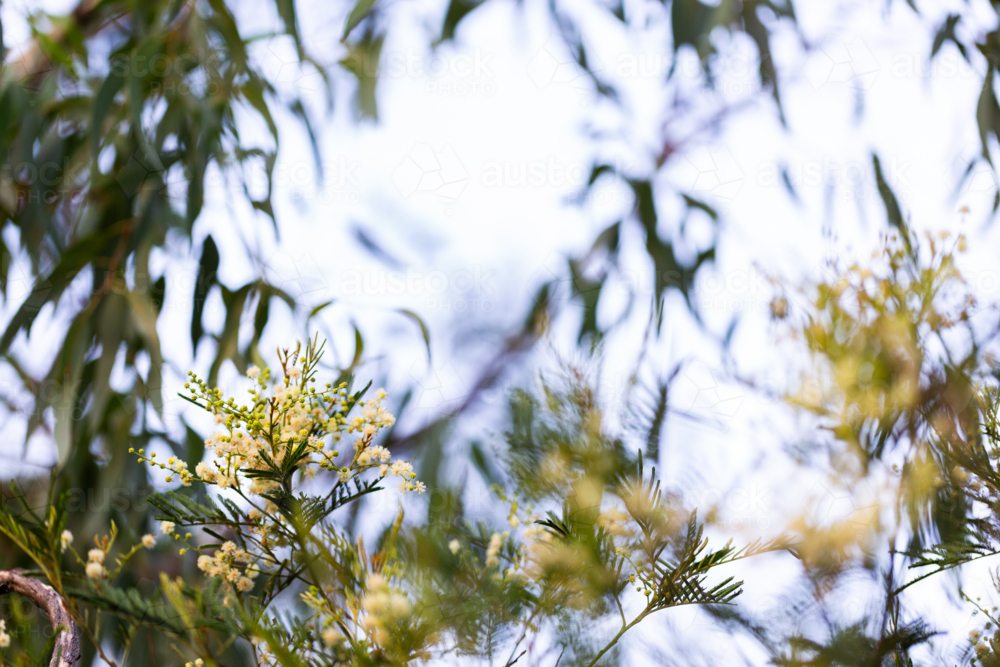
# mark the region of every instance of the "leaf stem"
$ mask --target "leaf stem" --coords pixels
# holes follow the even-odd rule
[[[629,624],[623,624],[622,628],[610,642],[608,645],[603,648],[586,667],[594,667],[601,658],[612,648],[613,648],[624,634],[635,625],[642,621],[652,611],[651,606],[647,605],[647,607],[635,618]]]

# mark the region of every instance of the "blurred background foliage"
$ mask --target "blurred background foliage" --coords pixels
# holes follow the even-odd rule
[[[145,469],[123,453],[154,441],[166,442],[184,460],[201,460],[204,433],[169,430],[162,420],[164,359],[160,341],[168,280],[150,257],[170,243],[185,242],[199,267],[183,298],[190,307],[190,345],[211,347],[210,383],[228,361],[241,371],[269,356],[258,348],[276,299],[297,312],[316,315],[326,304],[301,303],[261,273],[246,284],[225,284],[218,276],[221,262],[255,262],[245,247],[217,244],[210,235],[194,244],[211,172],[218,169],[260,215],[255,224],[282,226],[272,204],[272,177],[280,145],[278,112],[296,117],[314,144],[318,172],[323,172],[316,141],[325,121],[285,87],[275,86],[247,54],[259,36],[241,29],[240,8],[223,0],[85,0],[66,14],[33,14],[30,46],[4,52],[0,95],[0,151],[17,170],[0,183],[0,290],[23,297],[0,337],[0,353],[18,383],[3,396],[14,414],[28,412],[27,441],[39,433],[56,444],[59,462],[51,478],[56,489],[70,492],[70,527],[77,536],[105,530],[112,519],[134,538],[150,529],[151,510],[140,498],[151,485]],[[695,50],[704,73],[697,104],[677,99],[670,123],[693,128],[682,137],[664,133],[645,172],[595,159],[586,187],[607,176],[623,183],[635,198],[630,214],[599,233],[588,252],[567,261],[568,283],[556,279],[537,286],[533,307],[486,362],[470,396],[448,414],[411,431],[391,433],[388,447],[419,457],[420,477],[447,497],[449,481],[439,474],[454,424],[490,385],[535,344],[570,305],[580,308],[576,339],[584,353],[597,349],[608,332],[597,324],[603,289],[617,272],[622,234],[638,232],[653,266],[647,337],[658,338],[670,326],[664,306],[667,293],[677,290],[699,316],[690,299],[696,273],[713,261],[721,216],[710,204],[660,178],[683,143],[714,131],[734,110],[714,91],[718,33],[745,34],[756,45],[759,82],[784,121],[779,71],[771,55],[771,35],[778,29],[797,31],[793,4],[763,0],[669,0],[670,38],[663,51]],[[822,417],[848,416],[834,434],[859,463],[853,474],[902,447],[914,448],[903,473],[918,481],[925,460],[945,471],[968,470],[988,481],[988,456],[967,446],[977,428],[971,388],[956,389],[981,366],[978,353],[928,369],[918,337],[941,326],[923,305],[907,303],[911,295],[936,297],[938,275],[921,275],[900,206],[874,160],[887,219],[906,244],[893,275],[884,278],[891,289],[865,305],[881,309],[873,323],[853,319],[826,296],[816,305],[823,318],[805,330],[811,348],[835,364],[871,363],[878,387],[899,386],[892,405],[871,406],[864,387],[845,388],[858,407],[807,405]],[[379,57],[394,3],[366,0],[343,4],[344,31],[336,36],[348,54],[336,66],[355,79],[346,93],[302,42],[295,0],[274,0],[275,32],[293,40],[298,60],[322,76],[329,107],[350,100],[361,123],[378,118]],[[916,482],[902,501],[910,521],[907,543],[893,548],[920,566],[945,569],[975,554],[996,549],[997,527],[966,521],[968,507],[979,496],[951,475],[931,492]],[[789,658],[760,625],[739,618],[785,664],[884,664],[887,655],[904,665],[906,648],[927,634],[922,627],[905,625],[893,604],[900,582],[890,579],[879,625],[836,629],[827,648],[796,640]],[[932,61],[949,42],[968,60],[978,51],[988,64],[975,117],[983,151],[966,169],[967,177],[980,162],[992,163],[991,138],[1000,139],[1000,109],[993,84],[1000,57],[1000,32],[973,35],[958,12],[942,22],[926,52]],[[591,63],[588,28],[573,4],[553,0],[545,5],[555,27],[599,97],[616,104],[620,93]],[[655,386],[638,388],[631,406],[651,419],[643,444],[647,459],[659,460],[660,426],[668,411],[668,377]],[[677,209],[712,220],[714,241],[689,254],[683,230],[667,235],[661,217]],[[454,39],[465,19],[493,0],[449,0],[432,47]],[[26,342],[39,334],[51,337],[54,312],[67,320],[49,358],[34,359]],[[207,334],[203,321],[205,302],[217,290],[227,311],[221,331]],[[588,0],[607,22],[630,23],[633,13],[622,0]],[[499,464],[476,442],[469,454],[486,483],[500,482]],[[515,448],[515,471],[531,471],[541,450]],[[364,358],[364,339],[356,329],[354,358],[337,369],[346,379]],[[954,433],[924,434],[943,409],[954,417]],[[89,500],[109,488],[124,492],[120,500],[89,512]],[[5,567],[26,565],[12,545],[0,540]],[[48,479],[22,479],[30,497],[40,499]],[[13,279],[21,255],[28,259],[28,289]],[[823,338],[830,326],[853,331],[848,341]],[[268,175],[263,189],[245,176],[254,169]],[[406,312],[425,339],[429,333],[418,313]],[[453,523],[460,504],[456,498],[443,510]],[[161,566],[179,568],[166,553],[157,556]],[[154,579],[149,571],[133,583],[144,586]],[[513,413],[521,420],[528,404],[517,404]],[[514,443],[526,437],[515,420]]]

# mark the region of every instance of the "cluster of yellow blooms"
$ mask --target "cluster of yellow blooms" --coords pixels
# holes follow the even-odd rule
[[[197,568],[208,577],[221,579],[226,592],[223,604],[228,607],[253,590],[258,576],[283,563],[271,549],[290,546],[287,515],[277,507],[281,497],[289,497],[296,487],[324,471],[331,474],[329,496],[354,494],[346,485],[369,490],[379,479],[398,477],[400,492],[426,492],[409,461],[394,459],[387,448],[374,442],[381,431],[394,425],[396,419],[385,406],[385,390],[350,392],[346,383],[318,388],[314,377],[321,351],[311,341],[302,353],[279,352],[281,379],[272,380],[270,370],[251,366],[247,371],[249,399],[241,404],[190,372],[184,398],[212,414],[220,430],[205,441],[205,460],[185,461],[175,456],[158,460],[155,452],[129,448],[139,461],[164,471],[166,481],[187,487],[198,481],[240,498],[246,520],[232,526],[239,536],[213,550],[195,542],[172,521],[162,520],[158,529],[163,536],[181,542],[180,555],[190,550],[197,552]],[[376,644],[386,641],[392,624],[407,618],[412,608],[404,592],[391,589],[381,574],[371,574],[362,592],[348,603],[359,628]],[[331,649],[344,641],[349,630],[343,623],[343,613],[324,597],[303,596],[325,622],[318,628],[319,639]],[[94,582],[115,576],[104,567],[111,545],[107,540],[88,552],[85,573]],[[251,639],[258,662],[269,665],[275,659],[267,641],[254,635]],[[155,548],[156,537],[145,534],[125,559],[142,547]],[[72,549],[73,535],[65,530],[60,539],[62,550]],[[202,658],[185,664],[185,667],[203,667]]]
[[[975,655],[971,662],[975,666],[977,659],[981,665],[995,665],[995,657],[993,649],[1000,641],[1000,621],[996,616],[999,610],[997,606],[989,607],[981,604],[981,598],[978,597],[974,600],[963,593],[962,597],[974,606],[973,616],[978,616],[981,612],[988,621],[980,628],[973,628],[968,635],[971,648]]]
[[[498,556],[502,543],[502,536],[498,533],[493,532],[486,553],[486,567],[495,567],[499,566],[499,560]]]
[[[245,566],[255,558],[250,553],[243,549],[238,548],[234,542],[227,541],[215,552],[214,556],[200,555],[197,561],[198,568],[210,576],[222,578],[226,583],[234,587],[240,592],[246,592],[252,589],[254,585],[254,580],[260,573],[259,569]],[[243,568],[236,567],[237,564],[244,564]]]
[[[325,586],[323,591],[315,587],[300,595],[303,602],[317,612],[317,618],[319,630],[319,637],[327,647],[336,647],[346,640],[354,642],[353,634],[345,620],[353,619],[356,629],[364,634],[374,646],[384,646],[390,639],[393,625],[406,622],[414,611],[405,591],[390,586],[389,575],[383,572],[370,572],[366,577],[362,588],[356,596],[349,596],[347,600],[348,613],[332,604]]]
[[[181,535],[172,521],[161,522],[161,533],[183,542],[182,555],[190,548],[198,552],[197,567],[210,578],[220,578],[228,592],[222,603],[228,606],[241,595],[252,591],[258,576],[276,562],[268,548],[288,545],[279,528],[285,520],[275,504],[277,497],[324,471],[332,473],[334,490],[366,473],[379,478],[398,477],[400,491],[423,493],[427,487],[417,479],[411,462],[392,458],[390,450],[374,442],[381,431],[395,424],[395,418],[385,406],[386,391],[350,392],[346,383],[317,388],[313,372],[319,356],[311,344],[303,355],[285,353],[281,361],[281,378],[272,382],[270,370],[251,366],[246,374],[251,383],[248,400],[242,405],[191,372],[185,388],[190,394],[184,398],[213,414],[220,430],[205,441],[206,460],[187,462],[174,457],[158,462],[154,453],[130,449],[140,460],[166,472],[166,481],[188,486],[197,481],[233,493],[247,502],[247,547],[241,548],[233,541],[226,541],[212,554],[190,540],[191,534]],[[410,613],[410,604],[402,593],[390,590],[379,574],[370,576],[364,594],[355,599],[355,617],[373,642],[385,641],[387,624],[400,620]],[[336,611],[316,601],[327,620],[320,632],[320,639],[331,648],[345,639],[337,628]],[[256,657],[266,665],[272,658],[265,640],[253,641]],[[202,662],[188,663],[190,667],[198,667]],[[342,448],[350,454],[341,457]]]
[[[361,607],[365,613],[362,623],[372,640],[379,644],[383,643],[388,639],[386,625],[405,619],[410,613],[412,607],[406,596],[400,592],[390,589],[385,579],[380,574],[372,574],[367,578],[366,591],[361,601]]]
[[[129,451],[139,455],[139,459],[168,472],[167,482],[178,480],[186,487],[196,480],[225,489],[238,489],[260,497],[278,489],[281,482],[261,473],[278,470],[289,455],[298,458],[297,468],[304,479],[314,476],[321,468],[336,473],[341,483],[347,482],[359,473],[376,468],[382,477],[390,475],[401,478],[400,491],[424,493],[426,486],[417,480],[411,463],[401,460],[390,461],[390,451],[372,442],[380,431],[394,424],[395,418],[383,405],[387,393],[381,389],[368,401],[348,393],[346,382],[335,387],[328,383],[322,391],[312,387],[300,368],[293,365],[286,367],[284,379],[269,386],[270,372],[252,366],[246,374],[255,384],[248,390],[252,399],[249,405],[238,405],[233,398],[223,399],[221,390],[210,387],[193,373],[185,386],[191,393],[190,401],[212,412],[224,430],[204,441],[212,459],[198,462],[192,474],[185,461],[170,456],[165,463],[156,462],[154,452],[146,456],[143,449]],[[340,453],[336,448],[345,434],[359,434],[354,443],[352,460],[337,464]],[[356,407],[360,414],[348,417]]]

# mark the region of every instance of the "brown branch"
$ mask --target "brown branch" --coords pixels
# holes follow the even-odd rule
[[[7,571],[0,571],[0,595],[13,592],[28,598],[37,606],[45,611],[53,628],[57,633],[53,655],[49,667],[76,667],[80,664],[81,652],[77,628],[62,598],[54,589],[38,580],[23,575],[23,570],[16,569]]]

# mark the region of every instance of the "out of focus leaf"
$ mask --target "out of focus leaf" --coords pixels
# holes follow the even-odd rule
[[[202,319],[206,300],[211,287],[216,284],[220,258],[217,247],[211,235],[207,235],[203,243],[202,251],[195,283],[192,306],[191,335],[192,346],[196,352],[199,342],[204,334]]]
[[[223,287],[223,299],[227,309],[227,313],[222,331],[218,337],[218,348],[215,359],[211,365],[208,377],[209,386],[216,386],[219,372],[224,361],[231,360],[239,367],[238,348],[238,337],[243,314],[249,295],[256,283],[249,283],[232,292]]]
[[[94,101],[92,126],[95,130],[92,134],[95,157],[103,141],[108,135],[101,131],[107,116],[116,96],[123,86],[124,78],[113,63],[111,72],[103,82],[97,96]]]
[[[781,98],[777,74],[770,46],[770,33],[760,20],[757,12],[758,4],[757,0],[743,0],[742,7],[742,15],[745,32],[754,40],[758,49],[758,66],[761,83],[765,86],[770,88],[782,122],[786,124]]]
[[[334,300],[329,300],[318,305],[313,308],[310,312],[307,318],[307,322],[317,315],[322,311],[333,303],[334,303]]]
[[[376,0],[358,0],[347,18],[341,40],[346,39],[353,29],[371,12]]]
[[[31,326],[43,305],[51,301],[57,301],[62,293],[77,275],[82,270],[98,256],[101,250],[105,250],[110,242],[121,233],[124,222],[107,229],[97,232],[81,240],[63,252],[58,263],[47,276],[36,282],[31,292],[13,316],[0,340],[0,353],[6,352],[17,333],[22,330],[30,331]]]
[[[939,29],[934,38],[931,49],[931,60],[935,57],[946,41],[952,42],[960,52],[965,60],[968,61],[968,54],[964,45],[956,38],[955,29],[961,18],[960,14],[949,14]]]
[[[702,265],[714,259],[714,247],[708,249],[699,253],[694,263],[690,266],[683,266],[676,257],[672,243],[664,241],[660,238],[658,231],[658,219],[651,182],[647,181],[629,180],[636,200],[635,213],[644,231],[646,239],[646,251],[654,265],[653,293],[654,305],[654,318],[657,323],[657,331],[661,329],[663,300],[666,290],[675,287],[689,301],[694,275]]]
[[[909,232],[905,222],[897,199],[890,186],[887,182],[882,171],[880,161],[877,155],[873,154],[872,157],[878,191],[886,210],[888,222],[899,231],[901,237],[909,249],[910,246]]]
[[[482,0],[450,0],[438,42],[444,42],[454,39],[456,30],[460,22],[471,12],[482,4]]]
[[[671,25],[673,33],[673,47],[675,52],[685,45],[693,46],[703,61],[714,51],[709,39],[710,33],[715,27],[728,26],[733,20],[734,4],[733,0],[723,0],[716,4],[705,4],[698,0],[671,0]]]
[[[431,359],[430,334],[428,327],[421,317],[411,310],[407,309],[400,309],[397,311],[415,322],[420,329],[427,353],[429,363]]]
[[[157,329],[157,313],[155,307],[149,298],[130,290],[126,296],[131,309],[132,318],[145,343],[145,348],[150,358],[150,364],[145,384],[147,392],[145,398],[151,401],[158,413],[162,411],[162,359]]]
[[[377,77],[383,40],[384,36],[376,34],[373,29],[369,29],[359,40],[350,44],[348,55],[340,61],[342,66],[353,74],[357,81],[357,88],[355,96],[355,109],[362,118],[376,119],[378,115],[376,93]]]

